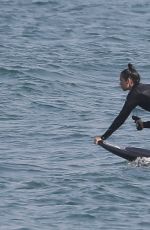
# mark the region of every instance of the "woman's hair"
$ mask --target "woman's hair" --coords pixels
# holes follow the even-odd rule
[[[136,85],[140,83],[140,76],[136,69],[135,68],[130,62],[128,65],[128,68],[122,71],[120,76],[124,79],[127,80],[130,78],[134,83]]]

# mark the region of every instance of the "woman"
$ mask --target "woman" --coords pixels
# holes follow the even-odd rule
[[[120,75],[120,85],[121,87],[124,91],[129,90],[129,92],[124,105],[121,111],[117,117],[115,119],[111,125],[103,135],[95,137],[95,143],[97,144],[101,141],[105,140],[123,124],[130,114],[133,109],[137,106],[139,106],[145,110],[150,111],[150,84],[141,84],[140,81],[140,76],[132,64],[128,64],[128,68],[122,71]],[[143,125],[143,123],[141,120],[141,125]],[[144,126],[141,127],[144,128]]]

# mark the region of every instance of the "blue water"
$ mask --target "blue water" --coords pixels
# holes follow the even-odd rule
[[[150,222],[150,166],[132,164],[107,152],[92,143],[94,136],[103,134],[120,110],[126,95],[119,87],[119,73],[126,67],[128,62],[134,63],[141,75],[143,82],[149,82],[150,64],[149,60],[150,56],[150,4],[148,0],[119,1],[115,0],[108,1],[102,0],[25,0],[1,0],[0,29],[0,163],[0,230],[35,230],[39,229],[48,230],[94,230],[98,229],[109,230],[126,229],[149,230]],[[125,124],[109,138],[110,142],[125,146],[130,145],[139,147],[150,148],[149,139],[149,130],[137,132],[130,116]],[[136,113],[140,114],[144,119],[149,119],[149,114],[137,109]]]

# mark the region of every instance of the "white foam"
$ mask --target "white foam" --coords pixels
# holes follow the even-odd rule
[[[139,157],[134,161],[131,163],[139,167],[142,166],[150,166],[150,157]]]

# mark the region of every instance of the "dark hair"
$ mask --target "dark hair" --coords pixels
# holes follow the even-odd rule
[[[134,84],[136,85],[140,83],[140,76],[136,69],[135,68],[130,62],[128,65],[128,68],[122,71],[120,76],[124,79],[126,80],[130,79],[129,78],[133,80]]]

